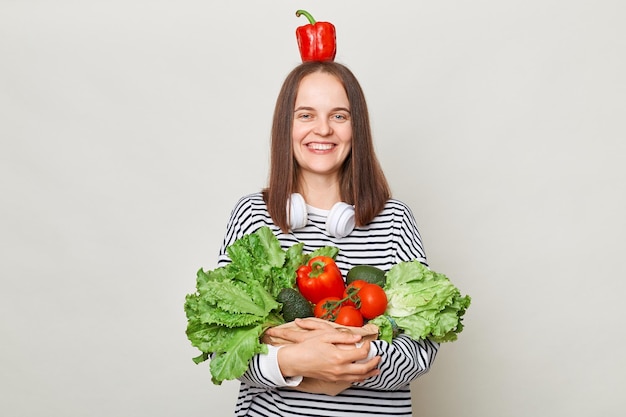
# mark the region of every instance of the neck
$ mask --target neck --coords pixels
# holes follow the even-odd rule
[[[321,177],[307,178],[302,177],[299,186],[299,191],[304,198],[307,204],[322,209],[329,210],[335,204],[341,200],[338,178]]]

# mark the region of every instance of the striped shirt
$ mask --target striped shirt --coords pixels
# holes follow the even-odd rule
[[[373,341],[370,346],[370,357],[381,355],[380,374],[354,385],[335,396],[305,393],[289,388],[300,381],[283,378],[279,371],[276,356],[277,348],[271,348],[268,355],[256,355],[250,362],[248,371],[240,378],[241,383],[234,416],[307,416],[344,417],[365,415],[407,417],[412,415],[410,382],[427,372],[434,361],[439,345],[429,340],[416,341],[400,334],[391,344],[380,340]],[[235,206],[228,221],[226,234],[218,259],[219,267],[230,262],[225,248],[245,235],[254,232],[263,226],[268,226],[277,237],[283,249],[301,242],[306,253],[324,246],[334,246],[340,249],[336,261],[344,277],[352,266],[368,264],[387,271],[398,262],[416,260],[426,263],[426,258],[414,217],[409,207],[400,201],[392,199],[387,202],[383,211],[369,224],[363,227],[358,227],[345,238],[335,238],[327,233],[325,227],[327,211],[309,207],[306,227],[285,234],[273,223],[260,192],[242,197]]]

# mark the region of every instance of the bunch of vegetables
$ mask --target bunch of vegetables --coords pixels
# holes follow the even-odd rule
[[[306,299],[314,305],[314,316],[347,326],[360,327],[364,324],[365,320],[372,319],[384,313],[387,306],[387,297],[381,286],[363,279],[349,279],[355,275],[349,274],[348,281],[345,281],[334,260],[330,257],[318,256],[310,260],[308,264],[300,267],[297,272],[297,285],[298,289]],[[367,266],[370,270],[383,272],[374,267]]]
[[[391,343],[393,338],[402,333],[416,340],[428,338],[438,342],[452,342],[463,329],[462,319],[471,301],[470,296],[463,296],[445,275],[432,271],[417,260],[398,263],[386,272],[372,266],[362,265],[356,266],[349,271],[345,280],[335,262],[338,249],[330,246],[321,248],[309,254],[304,254],[302,244],[297,244],[284,251],[268,226],[243,237],[226,249],[232,263],[209,271],[199,270],[197,276],[196,293],[186,295],[185,310],[188,320],[187,335],[192,344],[202,352],[194,361],[200,363],[210,358],[210,370],[214,384],[240,377],[246,370],[250,360],[256,353],[267,353],[268,347],[259,340],[266,329],[300,318],[314,316],[347,326],[360,327],[367,323],[377,325],[378,338]]]

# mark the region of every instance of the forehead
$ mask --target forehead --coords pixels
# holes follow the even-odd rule
[[[321,103],[330,101],[334,101],[336,105],[348,105],[348,99],[343,83],[334,75],[323,72],[315,72],[302,78],[299,85],[296,97],[296,103],[305,101],[310,102],[317,102]]]

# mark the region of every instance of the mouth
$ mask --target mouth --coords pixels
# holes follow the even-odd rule
[[[333,149],[336,145],[332,143],[326,143],[312,142],[314,143],[310,143],[306,144],[307,148],[318,151],[324,151]]]

